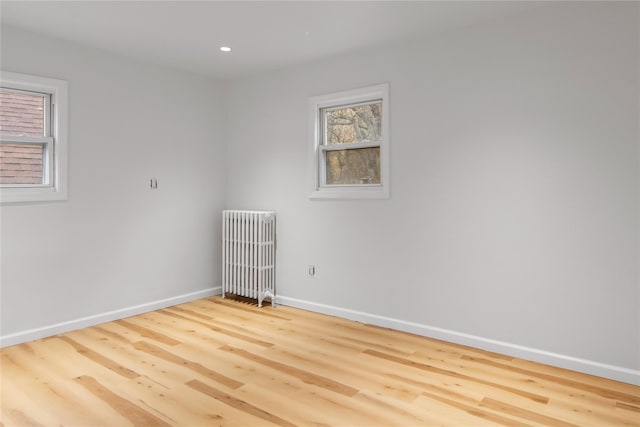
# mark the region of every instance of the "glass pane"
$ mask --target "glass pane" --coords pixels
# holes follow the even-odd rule
[[[26,145],[16,144],[0,144],[0,184],[43,184],[43,169],[44,149],[43,145],[30,144]]]
[[[326,132],[324,139],[326,145],[367,141],[371,142],[380,140],[382,135],[382,125],[381,120],[382,104],[381,100],[373,103],[336,109],[326,109],[323,113],[326,126],[325,130]]]
[[[44,108],[46,95],[26,92],[16,92],[0,89],[0,132],[7,135],[19,135],[40,137],[45,136]]]
[[[380,147],[342,150],[326,151],[326,185],[332,185],[374,184],[381,184],[380,169]]]

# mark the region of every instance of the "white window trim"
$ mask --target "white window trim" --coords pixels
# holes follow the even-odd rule
[[[12,185],[0,187],[0,203],[11,203],[67,200],[68,196],[67,184],[68,180],[67,168],[68,162],[68,87],[67,81],[19,73],[0,71],[0,86],[16,89],[50,94],[53,111],[50,123],[52,140],[50,143],[52,148],[49,153],[49,158],[46,166],[49,170],[49,182],[44,185]],[[27,137],[18,137],[6,136],[2,139],[6,141],[24,139],[20,142],[29,142]]]
[[[309,98],[309,149],[310,199],[384,199],[389,198],[389,131],[390,127],[389,116],[389,85],[387,83],[378,85]],[[382,138],[379,144],[366,142],[348,144],[350,148],[365,148],[373,146],[380,147],[381,184],[343,185],[322,185],[321,178],[323,171],[324,164],[322,160],[324,152],[342,148],[338,146],[330,146],[322,145],[320,125],[320,115],[323,108],[355,104],[368,102],[382,99]]]

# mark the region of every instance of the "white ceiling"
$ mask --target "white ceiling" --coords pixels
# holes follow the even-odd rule
[[[529,10],[538,3],[517,2],[337,1],[56,1],[32,2],[2,0],[0,4],[2,24],[21,28],[45,35],[68,40],[162,65],[220,78],[230,78],[249,75],[321,59],[382,44],[400,43],[405,40]],[[218,50],[223,44],[232,47],[232,52],[225,54]]]

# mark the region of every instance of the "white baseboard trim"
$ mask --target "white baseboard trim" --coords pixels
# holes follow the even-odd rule
[[[177,296],[111,311],[46,326],[5,335],[0,337],[0,348],[59,334],[111,321],[160,309],[190,301],[215,295],[221,294],[221,286],[218,286]]]
[[[489,351],[553,366],[619,381],[636,385],[640,385],[640,371],[564,355],[533,348],[444,329],[349,309],[283,296],[276,296],[276,303],[283,305],[348,319],[378,326],[397,330]]]

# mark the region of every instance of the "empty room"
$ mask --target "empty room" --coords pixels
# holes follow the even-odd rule
[[[640,2],[594,1],[1,1],[0,10],[0,426],[452,426],[640,426]]]

